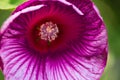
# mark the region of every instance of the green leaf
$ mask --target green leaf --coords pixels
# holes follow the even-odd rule
[[[5,10],[1,10],[0,8],[0,28],[1,26],[5,20],[9,17],[12,11],[12,9]]]
[[[0,9],[12,9],[16,7],[20,4],[26,0],[0,0]]]
[[[1,71],[0,72],[0,80],[4,80],[4,77]]]

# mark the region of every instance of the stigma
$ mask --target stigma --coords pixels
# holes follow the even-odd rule
[[[40,30],[39,34],[41,39],[47,41],[51,42],[57,38],[58,37],[57,33],[58,35],[59,31],[56,23],[55,25],[54,23],[50,21],[51,22],[47,22],[43,24],[40,26]]]

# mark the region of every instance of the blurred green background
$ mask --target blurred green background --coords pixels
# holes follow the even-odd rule
[[[120,33],[120,0],[93,0],[99,9],[102,16],[105,22],[106,26],[108,30],[109,47],[109,54],[108,58],[107,67],[106,67],[104,72],[101,78],[101,80],[120,80],[120,35],[119,37]],[[0,27],[2,24],[10,14],[12,10],[14,10],[15,7],[20,4],[24,1],[26,0],[0,0]],[[2,73],[0,71],[0,80],[4,80]]]

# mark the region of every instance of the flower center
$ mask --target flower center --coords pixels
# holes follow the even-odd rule
[[[40,30],[39,34],[41,39],[44,40],[51,42],[52,41],[56,39],[57,37],[57,35],[59,32],[57,25],[51,22],[47,22],[45,23],[40,26]]]

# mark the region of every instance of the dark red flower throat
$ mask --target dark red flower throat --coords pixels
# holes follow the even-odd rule
[[[29,31],[29,41],[36,50],[42,53],[50,53],[58,51],[62,51],[68,48],[69,47],[68,44],[70,45],[70,41],[73,41],[79,37],[79,33],[80,33],[82,29],[81,27],[83,26],[82,23],[82,15],[78,14],[71,6],[66,5],[59,2],[55,2],[51,3],[48,2],[47,6],[45,6],[33,13],[39,13],[33,17],[31,25],[32,25],[31,29]]]
[[[60,36],[59,27],[56,23],[55,23],[52,21],[45,21],[45,22],[38,24],[34,27],[33,27],[32,31],[30,35],[32,40],[33,45],[35,48],[36,49],[42,53],[46,53],[51,50],[50,49],[50,48],[58,45],[55,43],[57,42],[59,37],[60,37],[59,34]]]

